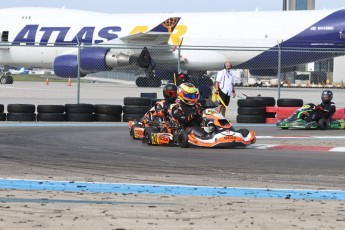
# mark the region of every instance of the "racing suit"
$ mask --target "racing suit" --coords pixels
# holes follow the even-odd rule
[[[314,107],[314,108],[310,115],[305,117],[304,120],[308,121],[306,122],[314,121],[318,122],[321,119],[325,119],[329,121],[332,121],[332,117],[336,110],[336,107],[334,103],[333,102],[325,103],[322,102],[322,103]]]
[[[151,125],[156,126],[161,122],[159,121],[170,119],[171,110],[170,106],[174,104],[171,101],[167,100],[162,100],[157,102],[156,102],[154,106],[144,115],[143,119],[143,123],[146,124],[148,124],[144,126]]]
[[[206,131],[201,128],[202,116],[203,109],[202,108],[200,103],[196,103],[195,105],[188,105],[182,102],[180,102],[175,104],[172,108],[172,116],[182,127],[185,130],[189,133],[193,132],[196,136],[200,137],[204,137],[207,135]]]

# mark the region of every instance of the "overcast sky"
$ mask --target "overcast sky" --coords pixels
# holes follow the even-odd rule
[[[172,1],[156,0],[81,0],[0,0],[0,8],[11,7],[29,6],[36,7],[62,7],[74,9],[87,10],[109,13],[129,13],[174,12],[196,12],[219,11],[253,11],[257,9],[260,11],[267,11],[282,10],[282,0],[174,0]],[[345,7],[345,0],[316,0],[316,9],[332,9]]]

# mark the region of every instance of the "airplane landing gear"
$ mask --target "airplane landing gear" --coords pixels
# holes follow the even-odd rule
[[[13,84],[13,77],[4,72],[0,78],[0,83],[3,84]]]
[[[161,79],[155,77],[154,74],[153,70],[155,66],[155,64],[151,57],[149,52],[145,46],[138,58],[137,61],[138,66],[142,68],[145,68],[145,71],[146,77],[138,77],[136,80],[136,85],[139,87],[160,87],[161,85]]]

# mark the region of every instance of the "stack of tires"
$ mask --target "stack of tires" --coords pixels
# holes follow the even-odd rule
[[[97,104],[94,106],[95,116],[95,121],[102,122],[120,122],[122,119],[122,105],[115,105],[101,104]]]
[[[151,98],[141,97],[125,97],[124,100],[123,112],[123,116],[122,121],[126,122],[130,120],[139,119],[143,117],[143,116],[151,107],[152,102]]]
[[[7,109],[8,113],[7,114],[7,121],[36,121],[36,115],[35,111],[36,109],[35,105],[31,104],[8,104]]]
[[[63,105],[38,105],[37,108],[37,121],[58,121],[66,121],[65,106]]]
[[[2,104],[0,104],[0,121],[6,121],[7,115],[6,117],[6,113],[4,113],[4,105]]]
[[[303,106],[303,99],[295,99],[285,98],[281,98],[277,100],[277,106],[280,107],[299,107]]]
[[[273,97],[266,97],[262,96],[258,96],[256,97],[246,97],[246,99],[259,99],[264,101],[265,107],[268,106],[275,106],[276,102],[275,98]],[[277,113],[267,112],[265,114],[267,119],[268,118],[275,118],[276,114]]]
[[[238,114],[236,118],[237,123],[266,123],[266,106],[264,101],[260,99],[240,99],[237,101],[238,109]]]
[[[76,122],[90,122],[95,121],[94,108],[95,110],[94,105],[90,104],[65,104],[66,118],[67,121]]]

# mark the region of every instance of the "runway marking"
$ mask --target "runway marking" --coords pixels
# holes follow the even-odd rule
[[[257,188],[222,187],[198,186],[174,185],[146,184],[126,184],[114,183],[65,181],[55,181],[11,179],[0,179],[0,189],[7,189],[25,190],[36,191],[51,191],[74,192],[107,193],[137,194],[154,195],[166,195],[189,196],[227,197],[254,198],[302,199],[333,200],[345,200],[345,191],[341,190],[315,190],[293,189],[279,189]]]

